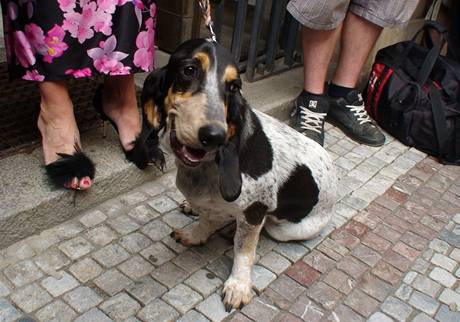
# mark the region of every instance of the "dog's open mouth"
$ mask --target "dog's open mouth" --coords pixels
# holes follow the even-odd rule
[[[187,146],[181,143],[177,138],[175,129],[173,128],[170,132],[170,141],[171,147],[175,153],[178,158],[185,164],[191,167],[194,167],[199,165],[206,155],[208,153],[202,149],[198,149]]]

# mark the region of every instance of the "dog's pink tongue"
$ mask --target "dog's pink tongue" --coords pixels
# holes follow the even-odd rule
[[[199,149],[194,149],[189,147],[183,146],[182,145],[181,151],[184,156],[189,160],[193,162],[198,162],[202,160],[206,153],[206,151]]]

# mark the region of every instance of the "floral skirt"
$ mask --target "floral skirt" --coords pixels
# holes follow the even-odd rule
[[[10,79],[21,78],[26,80],[43,81],[61,80],[71,77],[76,78],[100,75],[125,75],[133,73],[152,71],[155,51],[154,44],[156,16],[156,0],[0,0],[2,6],[6,54]]]

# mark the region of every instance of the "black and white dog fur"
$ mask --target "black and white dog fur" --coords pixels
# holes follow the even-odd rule
[[[331,218],[336,197],[337,179],[330,156],[320,145],[275,119],[250,108],[242,96],[240,76],[229,52],[217,44],[205,39],[197,39],[183,43],[171,57],[167,66],[150,74],[144,83],[142,102],[145,125],[151,132],[151,149],[161,162],[163,160],[159,142],[176,157],[177,171],[176,185],[186,198],[187,209],[199,214],[199,223],[174,231],[173,238],[185,245],[202,245],[218,229],[229,222],[236,221],[236,231],[234,239],[234,260],[232,272],[223,287],[223,300],[227,309],[238,308],[251,300],[251,273],[260,232],[264,226],[269,235],[278,241],[301,240],[310,239],[318,235]]]

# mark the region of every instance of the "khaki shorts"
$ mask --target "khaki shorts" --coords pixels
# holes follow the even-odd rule
[[[419,0],[291,0],[288,4],[287,9],[301,24],[309,28],[320,30],[328,30],[336,28],[344,19],[348,10],[368,21],[382,27],[391,27],[408,22],[416,8]]]

